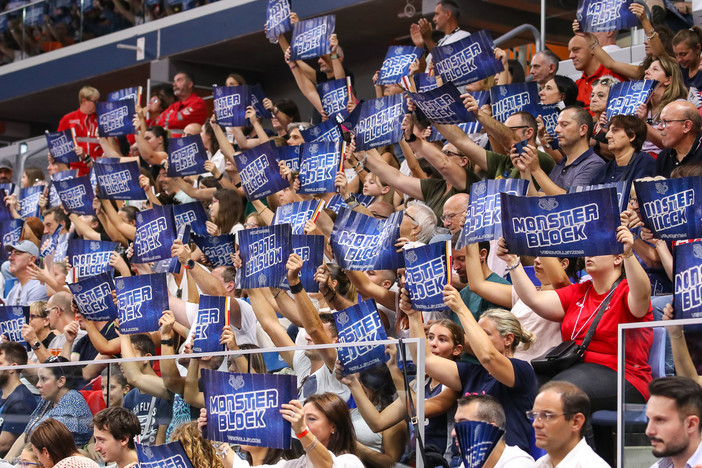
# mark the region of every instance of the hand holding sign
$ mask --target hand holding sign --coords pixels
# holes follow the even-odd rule
[[[302,433],[307,428],[304,419],[304,411],[302,403],[298,400],[291,400],[289,403],[281,405],[280,413],[286,421],[290,422],[292,428],[295,434]]]
[[[505,239],[501,237],[498,241],[496,255],[509,266],[513,266],[519,261],[519,257],[517,255],[509,253],[509,250]]]
[[[633,254],[632,250],[634,241],[633,235],[631,232],[626,226],[622,225],[617,228],[616,235],[617,241],[623,245],[624,249],[623,254],[625,258],[630,258]]]
[[[286,268],[288,271],[287,275],[288,281],[295,282],[299,281],[299,273],[302,268],[304,263],[300,256],[294,253],[289,256],[287,261]]]

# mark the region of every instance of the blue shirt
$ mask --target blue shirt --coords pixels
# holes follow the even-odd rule
[[[23,433],[29,421],[31,415],[34,411],[37,405],[37,398],[29,391],[25,385],[21,384],[5,399],[0,400],[0,432],[7,432],[15,435],[19,435]]]
[[[66,425],[73,435],[77,447],[81,448],[88,443],[93,434],[92,425],[93,416],[83,396],[77,390],[69,390],[55,405],[51,402],[47,400],[42,400],[30,417],[30,422],[27,426],[26,431],[28,437],[31,436],[31,432],[39,423],[48,418],[52,418],[57,420]]]
[[[565,157],[553,168],[549,175],[550,179],[558,186],[567,191],[570,187],[575,186],[590,185],[593,177],[604,167],[605,163],[603,159],[594,152],[592,148],[588,148],[585,152],[580,155],[577,159],[567,166]]]
[[[617,165],[616,161],[612,160],[606,163],[595,175],[592,179],[590,185],[610,183],[621,181],[625,181],[625,188],[624,193],[627,198],[630,191],[632,182],[637,179],[645,177],[652,177],[656,175],[656,161],[650,154],[642,152],[634,152],[628,164],[624,166]]]

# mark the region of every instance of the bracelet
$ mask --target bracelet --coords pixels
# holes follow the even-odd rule
[[[628,254],[626,253],[623,254],[623,258],[629,258],[633,256],[633,250],[629,251]]]
[[[339,55],[337,54],[331,54],[330,57],[332,60],[338,59],[339,57]]]
[[[348,203],[352,203],[352,202],[356,201],[356,196],[355,198],[354,194],[351,194],[350,196],[345,199],[344,198],[344,202],[348,204]]]
[[[330,305],[331,305],[331,302],[336,298],[337,294],[336,290],[333,290],[334,294],[328,300],[326,296],[324,296],[325,301]]]
[[[306,428],[301,432],[297,434],[296,433],[296,438],[299,439],[301,439],[308,434],[309,434],[309,429],[308,427],[304,427]]]
[[[314,440],[309,446],[305,447],[304,446],[304,451],[307,452],[311,451],[317,444],[318,442],[318,440],[315,435]]]
[[[221,173],[220,176],[215,179],[216,181],[220,181],[223,178],[224,174],[225,173]]]
[[[164,340],[162,338],[160,342],[162,346],[164,345],[173,347],[175,343],[174,338]]]
[[[652,31],[650,35],[647,32],[646,35],[647,39],[650,40],[656,36],[658,34],[656,30]]]
[[[510,266],[506,266],[505,270],[507,271],[511,271],[518,267],[521,263],[521,259],[519,257],[517,261],[514,265]]]
[[[274,296],[273,294],[273,299],[276,299],[278,296],[282,291],[283,290],[278,290],[278,291]]]
[[[680,335],[676,336],[675,336],[671,334],[670,337],[672,339],[682,339],[684,334],[684,331],[681,331]]]
[[[227,453],[230,448],[229,444],[224,442],[212,442],[213,447],[215,448],[215,452],[217,456],[221,459],[225,458]]]
[[[290,285],[290,291],[294,294],[298,294],[302,292],[303,291],[303,287],[300,281],[294,285]]]

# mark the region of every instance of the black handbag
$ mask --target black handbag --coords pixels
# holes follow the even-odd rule
[[[558,345],[551,348],[543,355],[531,360],[531,364],[536,374],[552,377],[576,364],[583,362],[585,352],[591,341],[597,326],[608,306],[614,292],[621,280],[617,280],[612,286],[608,294],[599,306],[597,313],[586,334],[580,346],[573,340],[563,342]]]

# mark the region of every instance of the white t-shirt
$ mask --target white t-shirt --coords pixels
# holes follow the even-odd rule
[[[293,359],[293,372],[297,377],[297,384],[300,389],[300,395],[299,400],[304,401],[308,395],[329,392],[337,394],[346,402],[350,399],[351,393],[347,386],[341,383],[329,369],[325,364],[311,374],[311,360],[306,356],[304,351],[295,351]],[[304,329],[300,328],[296,340],[296,345],[307,345],[306,339],[307,333]]]
[[[556,467],[560,468],[611,468],[586,442],[582,437],[579,442]],[[535,466],[537,468],[555,468],[551,461],[550,456],[547,454],[537,460]]]
[[[518,447],[506,445],[502,454],[496,463],[495,468],[532,468],[536,465],[534,459],[527,453]]]
[[[234,333],[237,345],[250,344],[258,345],[256,337],[256,328],[257,320],[253,309],[249,303],[239,298],[233,298],[239,305],[241,313],[241,327],[237,328],[232,325],[230,325]],[[186,303],[186,313],[191,326],[186,342],[190,341],[195,328],[193,325],[197,322],[198,308],[198,304],[190,303]]]
[[[512,312],[519,320],[523,328],[531,332],[536,336],[536,340],[532,343],[528,350],[524,351],[521,344],[514,353],[515,358],[529,362],[533,359],[542,355],[552,347],[562,343],[561,327],[561,323],[548,320],[543,318],[521,301],[513,287],[512,292]]]
[[[446,35],[438,41],[436,45],[439,46],[447,45],[453,43],[470,36],[470,33],[459,28],[450,33]],[[427,74],[430,70],[430,65],[432,61],[432,55],[431,53],[427,55],[426,62],[427,65],[425,71]]]

